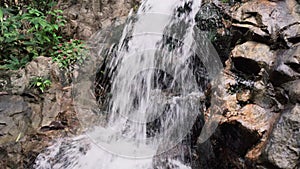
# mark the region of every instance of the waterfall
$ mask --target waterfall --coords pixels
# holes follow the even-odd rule
[[[192,128],[201,115],[203,124],[204,91],[209,81],[210,73],[221,67],[219,63],[215,68],[206,68],[202,65],[214,62],[212,58],[208,56],[209,51],[204,47],[205,51],[199,50],[196,43],[200,41],[202,47],[207,45],[199,35],[194,32],[195,23],[194,19],[201,2],[177,0],[144,0],[136,13],[131,12],[118,42],[109,52],[112,56],[106,66],[111,83],[109,90],[110,95],[106,110],[108,120],[104,123],[98,122],[87,130],[85,134],[72,138],[58,140],[37,157],[33,168],[42,169],[75,169],[150,169],[154,167],[159,168],[174,168],[187,169],[191,167],[184,159],[182,149],[178,149],[179,153],[171,157],[167,153],[187,141]],[[95,101],[89,100],[84,87],[92,84],[87,75],[95,74],[94,70],[90,72],[86,71],[80,80],[85,83],[78,82],[77,88],[82,94],[78,110],[85,116],[80,122],[87,123],[98,120],[90,119],[98,113],[84,110],[96,105]],[[159,165],[153,166],[157,158],[167,158]],[[104,47],[99,45],[97,53],[103,53]],[[198,55],[205,55],[200,60]],[[94,61],[86,63],[94,64]],[[93,67],[88,64],[87,68]],[[105,119],[101,116],[100,121]],[[90,112],[93,116],[88,116]]]

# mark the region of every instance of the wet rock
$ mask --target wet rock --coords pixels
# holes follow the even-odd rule
[[[213,45],[217,51],[223,63],[223,65],[228,58],[228,54],[231,52],[230,51],[236,40],[231,36],[231,32],[229,28],[231,24],[230,20],[228,16],[229,15],[224,14],[221,8],[213,3],[204,2],[202,6],[200,8],[195,18],[197,28],[201,30],[202,31],[201,33],[205,34],[208,40],[210,40]]]
[[[206,148],[207,154],[199,154],[200,150],[198,150],[198,156],[206,157],[208,154],[210,158],[208,158],[205,164],[207,168],[219,168],[223,169],[232,168],[255,168],[253,164],[260,156],[266,143],[268,135],[271,132],[272,126],[276,121],[278,114],[273,113],[266,109],[261,107],[254,104],[248,104],[236,112],[228,112],[224,115],[226,119],[222,120],[216,131],[207,143]],[[196,145],[200,147],[202,145]]]
[[[8,142],[17,141],[23,137],[28,131],[28,130],[31,126],[31,120],[30,118],[32,113],[30,108],[23,98],[19,96],[12,96],[6,95],[4,96],[0,96],[0,144],[3,144]]]
[[[290,47],[294,44],[298,43],[300,39],[298,38],[300,34],[299,30],[300,26],[299,21],[300,16],[299,13],[295,12],[299,6],[295,0],[281,1],[254,0],[244,3],[240,8],[234,9],[231,16],[236,22],[232,25],[241,28],[246,28],[250,30],[254,33],[262,37],[261,40],[265,39],[274,46],[286,48],[286,45]]]
[[[173,160],[176,160],[182,162],[183,164],[186,163],[190,162],[191,153],[191,150],[189,146],[185,145],[179,143],[179,144],[175,146],[171,149],[167,151],[162,153],[155,156],[153,160],[153,168],[155,169],[168,168],[166,169],[178,168],[178,167],[174,162],[173,164]]]
[[[220,90],[224,92],[221,97],[224,101],[224,104],[220,106],[223,112],[221,122],[212,138],[209,141],[213,152],[210,157],[211,157],[206,164],[211,168],[245,168],[243,167],[253,168],[254,163],[260,156],[272,127],[279,115],[278,113],[274,113],[277,102],[272,85],[268,81],[268,77],[264,70],[268,68],[267,59],[257,57],[257,61],[250,59],[251,61],[255,62],[260,70],[254,77],[241,71],[235,73],[231,71],[232,59],[227,61],[225,70],[222,74],[220,82]],[[239,53],[241,57],[248,57],[252,58],[250,54],[259,53],[259,48],[255,49],[256,44]],[[274,57],[272,52],[270,56]]]
[[[284,112],[276,125],[267,144],[263,154],[263,159],[265,163],[265,166],[274,166],[271,168],[283,168],[292,169],[300,167],[299,159],[300,155],[300,130],[299,132],[300,124],[300,108],[299,103]]]
[[[270,78],[269,74],[272,74],[276,66],[277,60],[276,53],[270,49],[270,47],[264,44],[252,41],[248,41],[240,45],[238,45],[232,50],[230,60],[228,60],[226,68],[230,72],[235,79],[236,83],[230,84],[231,93],[237,93],[237,99],[240,103],[245,104],[246,102],[242,101],[240,96],[248,90],[249,90],[248,95],[243,95],[249,97],[244,99],[250,103],[254,103],[260,106],[268,109],[272,107],[277,108],[281,106],[276,99],[276,93],[273,86],[270,82]]]
[[[216,161],[213,160],[216,159],[215,152],[214,154],[212,142],[211,140],[207,140],[207,141],[201,144],[197,144],[195,147],[194,151],[192,154],[192,158],[191,167],[194,168],[213,168],[213,166],[215,166]]]
[[[25,169],[32,168],[32,167],[37,156],[44,148],[50,145],[49,143],[54,139],[58,137],[62,137],[67,136],[58,131],[52,131],[52,133],[47,133],[47,135],[38,133],[30,134],[25,136],[18,142],[12,141],[14,142],[9,142],[4,144],[0,144],[0,158],[1,158],[0,162],[1,166],[5,166],[8,169]]]
[[[300,22],[298,9],[299,7],[295,0],[279,1],[254,0],[233,4],[233,6],[223,5],[214,1],[217,7],[232,17],[232,27],[231,31],[238,40],[236,45],[230,53],[230,58],[226,62],[225,69],[222,74],[220,84],[225,92],[220,97],[224,100],[224,104],[220,108],[222,111],[222,118],[216,131],[207,143],[204,149],[199,148],[197,155],[199,156],[205,152],[210,155],[204,166],[197,168],[299,168],[299,139],[299,127],[297,122],[299,113],[299,85],[300,55],[299,46]],[[288,110],[281,116],[282,110],[286,108],[288,104],[297,104],[293,110],[295,112]],[[200,159],[197,164],[203,164]],[[298,113],[295,113],[296,108]]]
[[[209,154],[215,154],[207,161],[209,168],[223,169],[234,168],[243,169],[248,167],[246,163],[245,157],[248,151],[254,146],[259,143],[260,137],[257,132],[249,130],[237,122],[231,123],[224,123],[218,126],[217,130],[211,138],[212,148]]]
[[[222,15],[218,7],[212,3],[204,3],[206,4],[202,5],[200,9],[195,18],[196,23],[197,21],[197,26],[198,26],[200,30],[205,31],[209,31],[209,30],[218,28],[223,27],[222,19]]]

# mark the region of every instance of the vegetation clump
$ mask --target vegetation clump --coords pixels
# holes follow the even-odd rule
[[[38,7],[34,4],[22,7],[18,6],[0,7],[0,26],[1,24],[0,33],[0,69],[10,69],[15,70],[23,67],[33,59],[39,56],[52,57],[53,61],[57,61],[62,68],[68,67],[71,64],[73,64],[77,61],[82,62],[85,57],[79,53],[83,51],[84,45],[80,40],[73,40],[68,37],[64,37],[61,30],[64,26],[66,22],[61,10],[49,7],[53,2],[49,5]]]
[[[75,64],[75,63],[82,64],[84,60],[85,60],[87,55],[87,51],[84,43],[80,40],[74,39],[76,40],[71,39],[71,40],[67,42],[61,43],[57,45],[52,48],[54,52],[52,53],[51,54],[52,59],[59,64],[59,67],[66,69],[71,68],[69,67]]]
[[[31,88],[35,88],[39,90],[40,92],[44,93],[46,89],[47,90],[50,87],[52,83],[49,79],[42,77],[36,77],[31,80],[31,84],[30,86]]]

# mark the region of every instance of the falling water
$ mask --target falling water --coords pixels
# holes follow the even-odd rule
[[[73,138],[59,140],[37,157],[34,167],[40,169],[61,168],[72,169],[76,168],[93,169],[153,169],[154,157],[158,158],[186,140],[190,130],[203,109],[201,102],[204,97],[203,90],[207,81],[207,72],[197,57],[195,46],[193,30],[195,24],[194,18],[200,3],[195,1],[169,0],[144,0],[135,15],[131,13],[118,44],[114,48],[109,54],[114,55],[107,64],[107,73],[111,79],[109,103],[106,109],[108,116],[107,123],[95,125],[83,135]],[[183,169],[191,167],[180,157],[173,158],[167,156],[169,163],[161,164]],[[80,111],[87,114],[82,107],[94,104],[93,100],[83,104]],[[99,48],[97,53],[103,53],[103,48]],[[86,119],[81,123],[88,123]],[[84,89],[79,85],[78,89]]]

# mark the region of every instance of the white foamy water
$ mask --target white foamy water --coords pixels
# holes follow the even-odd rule
[[[113,72],[109,72],[112,76],[111,96],[107,112],[110,117],[105,125],[96,125],[84,135],[73,138],[59,140],[47,149],[37,157],[34,167],[38,169],[135,169],[152,169],[154,156],[166,152],[181,142],[189,132],[201,108],[200,101],[203,96],[202,88],[196,80],[189,60],[194,53],[193,48],[193,36],[194,18],[200,3],[195,1],[171,0],[144,0],[141,5],[134,19],[129,20],[125,27],[116,52],[117,57],[113,58],[109,66],[118,68]],[[186,169],[191,168],[178,159],[170,158],[167,163],[156,167],[161,168],[165,165],[180,169]],[[182,7],[184,11],[178,14],[178,7]],[[172,36],[170,40],[167,35]]]

